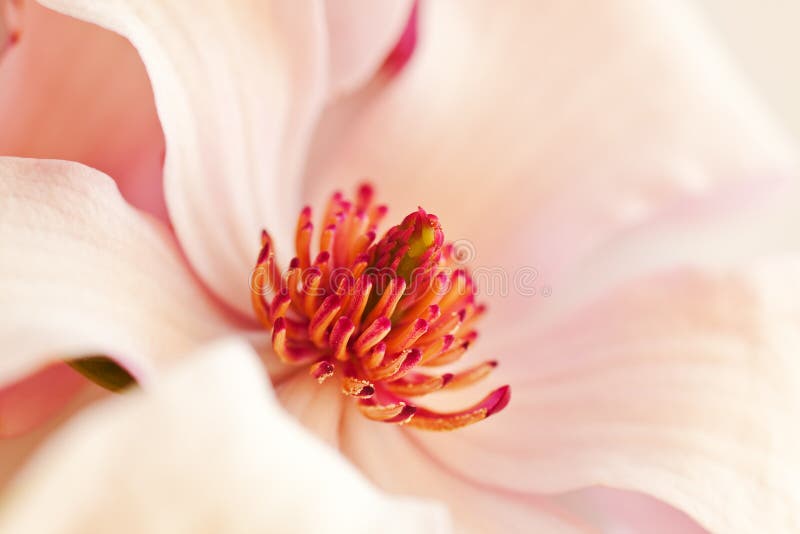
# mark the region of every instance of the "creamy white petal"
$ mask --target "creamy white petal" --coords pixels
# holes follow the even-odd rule
[[[274,400],[267,380],[253,351],[244,342],[229,340],[199,350],[181,367],[152,390],[134,392],[85,412],[48,443],[3,495],[0,513],[0,530],[7,532],[70,533],[118,532],[185,533],[217,532],[356,533],[449,533],[449,518],[440,506],[411,498],[387,497],[372,486],[337,453],[321,444],[284,413]]]

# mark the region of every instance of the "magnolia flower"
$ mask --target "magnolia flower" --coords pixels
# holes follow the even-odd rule
[[[47,441],[4,492],[0,525],[12,531],[106,528],[116,516],[132,529],[197,530],[192,514],[209,530],[283,529],[442,531],[448,522],[435,504],[380,495],[362,476],[387,492],[445,502],[457,531],[570,532],[621,527],[652,531],[791,532],[798,526],[798,433],[792,420],[798,406],[798,261],[793,258],[794,152],[712,45],[690,11],[675,3],[620,1],[599,3],[481,2],[322,2],[47,0],[44,5],[87,22],[69,21],[32,3],[6,2],[9,40],[0,69],[0,149],[11,157],[0,159],[2,360],[4,434],[20,433],[62,408],[62,420],[100,393],[73,394],[83,385],[62,367],[42,367],[65,358],[102,381],[135,377],[142,390],[85,411]],[[405,265],[435,269],[453,264],[443,243],[467,238],[475,247],[474,265],[538,276],[525,291],[491,291],[458,301],[464,317],[489,303],[465,359],[500,363],[480,368],[485,390],[446,391],[457,374],[438,374],[438,391],[387,417],[364,417],[401,378],[415,387],[422,361],[428,344],[414,345],[439,325],[426,305],[400,320],[379,301],[365,304],[370,325],[340,323],[345,304],[267,299],[274,262],[308,264],[305,203],[320,211],[333,190],[351,191],[367,175],[390,208],[382,231],[416,213],[377,250],[390,250],[395,280],[404,279]],[[404,355],[383,381],[365,361],[380,339],[359,353],[358,340],[383,315],[385,343]],[[445,434],[412,426],[420,414],[433,421],[472,405],[468,426]],[[337,229],[329,255],[352,268],[363,233]],[[261,370],[266,368],[281,406],[317,437],[300,430],[273,403]],[[310,328],[295,333],[281,307],[292,305]],[[353,225],[360,215],[337,196],[332,205]],[[231,336],[248,339],[261,358],[240,341],[209,342]],[[315,367],[288,365],[295,356]],[[98,27],[122,34],[135,48]],[[315,510],[331,522],[314,522]]]

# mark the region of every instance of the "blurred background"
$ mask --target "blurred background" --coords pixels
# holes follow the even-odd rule
[[[781,118],[796,139],[800,141],[800,0],[693,0],[707,16],[708,20],[742,69],[776,115]]]

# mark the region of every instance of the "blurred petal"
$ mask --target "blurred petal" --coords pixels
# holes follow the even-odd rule
[[[99,353],[115,359],[137,377],[146,380],[153,369],[166,365],[175,356],[224,331],[227,322],[187,270],[169,234],[158,223],[147,219],[124,202],[109,177],[79,164],[58,161],[0,158],[0,314],[3,318],[0,340],[5,352],[0,362],[0,384],[6,384],[50,361]]]
[[[34,428],[59,412],[71,399],[75,397],[86,384],[87,380],[64,363],[55,363],[46,366],[20,381],[0,387],[0,439],[22,434]]]
[[[494,379],[511,382],[515,397],[504,413],[453,436],[421,434],[418,439],[432,455],[448,467],[491,486],[525,492],[561,492],[582,487],[600,485],[647,493],[684,511],[712,532],[791,532],[800,521],[800,433],[795,422],[800,405],[800,362],[795,351],[800,341],[800,261],[774,261],[747,270],[710,272],[689,269],[629,282],[547,331],[534,329],[515,338],[492,339],[481,347],[493,354],[519,354],[502,361]]]
[[[0,0],[0,57],[8,45],[10,37],[9,28],[9,23],[5,10],[5,4],[7,0]]]
[[[371,0],[326,0],[326,17],[329,35],[331,82],[333,92],[348,91],[356,88],[370,78],[377,70],[399,39],[408,21],[413,0],[384,0],[376,2]]]
[[[481,265],[506,267],[535,266],[541,279],[553,284],[574,282],[567,278],[580,260],[625,231],[666,219],[690,219],[720,197],[772,188],[794,168],[794,151],[710,41],[690,10],[680,2],[613,0],[609,2],[511,2],[499,10],[492,2],[447,0],[420,3],[418,46],[411,61],[397,77],[329,109],[315,138],[305,194],[315,203],[335,189],[367,176],[374,179],[397,218],[421,205],[439,216],[449,237],[471,239]]]
[[[75,414],[90,404],[106,397],[112,394],[83,378],[83,385],[78,393],[61,406],[59,411],[43,422],[25,433],[9,437],[7,436],[0,438],[0,490],[6,487],[9,482],[23,466],[37,448],[41,446],[49,437]]]
[[[4,506],[0,512],[0,530],[11,532],[211,532],[342,532],[449,533],[447,514],[437,506],[409,498],[389,498],[379,493],[337,454],[319,443],[280,410],[270,393],[268,383],[252,350],[242,342],[228,341],[212,345],[192,355],[191,362],[149,392],[136,392],[87,412],[62,431],[32,461],[3,497]]]
[[[559,501],[568,503],[572,510],[591,521],[603,534],[676,534],[709,534],[706,530],[698,525],[683,513],[659,501],[641,494],[616,490],[608,488],[595,487],[574,492],[560,497]]]
[[[15,2],[5,2],[9,12],[19,19],[20,39],[8,51],[0,65],[0,155],[72,160],[97,168],[115,179],[124,197],[135,206],[166,219],[162,185],[162,166],[164,142],[148,78],[138,54],[127,40],[111,32],[42,7],[32,0]]]
[[[341,394],[340,387],[330,381],[321,385],[304,373],[299,373],[279,383],[276,389],[277,396],[289,412],[315,434],[331,445],[338,448],[378,486],[388,491],[404,494],[413,494],[446,502],[453,516],[457,532],[473,534],[490,532],[521,533],[539,532],[548,533],[570,533],[587,532],[587,526],[554,501],[545,497],[500,491],[476,484],[449,469],[415,444],[412,437],[418,432],[368,420]]]
[[[252,314],[246,281],[258,250],[261,227],[267,227],[277,241],[279,250],[287,251],[289,235],[299,205],[297,177],[312,126],[325,95],[326,34],[323,5],[316,3],[205,0],[135,1],[46,0],[42,3],[66,13],[126,35],[138,50],[152,80],[155,99],[167,143],[164,177],[166,199],[171,222],[192,266],[216,294],[245,314]]]

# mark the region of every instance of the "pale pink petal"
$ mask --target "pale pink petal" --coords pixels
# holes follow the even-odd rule
[[[62,406],[59,412],[55,414],[46,421],[27,432],[11,437],[0,438],[0,489],[5,488],[9,482],[19,471],[34,452],[51,436],[53,432],[60,428],[78,412],[91,404],[113,394],[84,378],[84,386],[79,393]]]
[[[168,364],[174,356],[227,330],[227,321],[187,270],[172,239],[162,225],[142,215],[124,202],[110,178],[78,163],[0,157],[0,314],[3,318],[0,340],[5,352],[0,361],[0,383],[6,384],[34,370],[48,361],[99,353],[116,359],[140,379],[148,379],[151,372]]]
[[[332,90],[336,92],[353,90],[366,81],[375,73],[399,39],[407,24],[414,0],[382,0],[377,2],[370,0],[326,0],[326,17],[329,35],[330,62]]]
[[[362,533],[449,533],[449,520],[441,506],[407,497],[389,497],[379,492],[334,451],[320,444],[279,408],[253,351],[243,342],[229,341],[214,344],[189,356],[189,361],[148,392],[135,392],[87,411],[51,440],[16,479],[2,498],[0,529],[4,532],[121,532],[208,532],[245,533],[257,532]]]
[[[47,0],[44,4],[128,36],[141,55],[151,79],[167,146],[164,174],[166,199],[171,221],[192,266],[215,293],[243,313],[251,314],[247,281],[258,250],[261,228],[269,228],[282,251],[289,251],[287,243],[299,203],[297,175],[303,162],[308,135],[327,91],[325,11],[320,3],[230,1],[216,0],[125,1]]]
[[[397,77],[382,82],[328,111],[315,140],[304,193],[313,202],[366,176],[374,180],[398,219],[419,205],[439,215],[448,237],[472,241],[480,266],[536,267],[541,280],[553,284],[564,282],[581,259],[625,231],[666,219],[690,219],[721,195],[729,197],[775,187],[793,168],[793,150],[737,76],[724,55],[710,42],[691,10],[679,2],[616,0],[605,2],[511,2],[498,9],[492,2],[448,0],[420,3],[418,43],[412,59]]]
[[[0,387],[0,440],[27,432],[54,416],[72,399],[77,395],[86,384],[88,380],[64,363],[53,363],[42,368],[23,380]]]
[[[0,0],[0,56],[9,44],[10,34],[9,21],[6,14],[5,8],[5,4],[7,0]]]
[[[494,381],[511,383],[513,396],[505,412],[453,435],[418,434],[417,439],[436,459],[456,471],[490,486],[524,492],[561,492],[586,486],[601,485],[647,493],[684,511],[712,532],[791,532],[800,521],[800,433],[795,422],[800,409],[800,359],[796,358],[800,335],[800,261],[789,259],[756,265],[749,270],[708,272],[686,269],[629,282],[546,330],[531,324],[528,333],[505,339],[489,339],[475,350],[501,359]]]
[[[330,380],[321,386],[304,372],[282,381],[276,386],[276,394],[285,408],[318,436],[331,445],[338,448],[377,485],[386,490],[402,494],[411,494],[443,501],[450,508],[458,533],[518,532],[575,533],[588,531],[588,525],[572,515],[560,504],[546,497],[519,493],[496,491],[492,488],[472,483],[459,474],[452,471],[414,444],[413,437],[415,431],[407,432],[399,427],[367,420],[353,406],[351,401],[343,397],[339,387]]]
[[[709,534],[706,530],[698,525],[683,513],[657,500],[641,494],[599,487],[594,487],[570,493],[559,497],[559,501],[568,504],[573,511],[588,519],[605,534]]]
[[[0,155],[72,160],[94,167],[112,176],[118,184],[124,197],[133,205],[166,219],[161,177],[164,143],[148,78],[138,54],[127,40],[109,31],[44,8],[32,0],[15,2],[6,3],[7,12],[18,19],[19,39],[10,47],[0,63]]]

